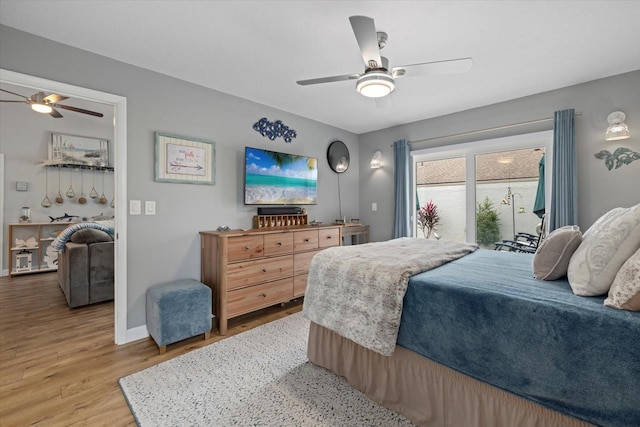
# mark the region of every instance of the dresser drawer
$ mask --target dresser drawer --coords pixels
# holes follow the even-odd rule
[[[288,301],[293,298],[293,277],[263,284],[235,290],[228,292],[227,300],[228,316],[232,317],[257,310],[281,302]]]
[[[227,282],[227,289],[230,290],[293,275],[293,255],[235,263],[227,265],[227,271],[228,275]]]
[[[310,252],[298,253],[294,254],[294,275],[307,274],[311,260],[315,254],[320,251],[312,251]]]
[[[340,246],[341,242],[340,241],[340,234],[339,229],[335,228],[330,228],[328,229],[322,229],[318,230],[319,236],[319,247],[322,248],[336,246]]]
[[[304,275],[294,276],[293,291],[294,297],[299,297],[303,295],[305,293],[307,285],[308,274],[302,274]]]
[[[237,261],[256,258],[263,256],[264,248],[263,236],[261,235],[253,236],[242,236],[230,237],[228,240],[228,245],[227,258],[229,262]]]
[[[318,229],[303,231],[298,231],[294,232],[294,252],[316,249],[318,248]]]
[[[264,235],[264,255],[267,256],[289,254],[293,252],[293,237],[292,233],[276,233],[274,234],[268,234]]]

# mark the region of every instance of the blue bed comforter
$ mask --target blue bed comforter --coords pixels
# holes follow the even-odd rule
[[[406,293],[397,344],[451,368],[553,409],[598,425],[611,426],[640,426],[640,313],[617,310],[603,305],[604,297],[578,297],[573,294],[567,280],[539,281],[532,278],[531,254],[483,250],[478,251],[433,270],[418,274],[411,278]]]

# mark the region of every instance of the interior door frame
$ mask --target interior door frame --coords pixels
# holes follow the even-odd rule
[[[4,260],[4,255],[3,248],[4,246],[1,242],[4,242],[4,196],[5,198],[4,189],[4,154],[0,153],[0,261],[1,259],[0,265],[2,265]],[[0,272],[0,276],[3,274]]]
[[[127,322],[127,210],[127,101],[126,97],[82,87],[67,84],[7,70],[0,68],[0,81],[15,85],[33,88],[40,90],[54,92],[72,97],[114,106],[114,155],[115,231],[115,256],[114,313],[114,342],[119,345],[132,341],[135,337],[128,337]]]

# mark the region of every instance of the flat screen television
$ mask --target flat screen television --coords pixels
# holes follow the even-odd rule
[[[313,205],[317,203],[317,179],[318,165],[317,158],[289,154],[249,147],[245,147],[244,201],[245,205]]]

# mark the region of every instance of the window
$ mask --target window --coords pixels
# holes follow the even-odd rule
[[[438,207],[439,221],[432,237],[458,241],[480,242],[482,246],[493,248],[493,240],[511,239],[516,232],[536,233],[536,227],[540,222],[540,218],[532,212],[538,185],[538,164],[543,154],[547,152],[545,175],[545,199],[548,207],[550,190],[552,131],[540,132],[416,151],[412,152],[414,194],[416,198],[416,210],[431,201]],[[414,229],[418,237],[425,235],[414,214]],[[494,215],[486,215],[486,211],[497,213],[497,221],[491,219]]]

